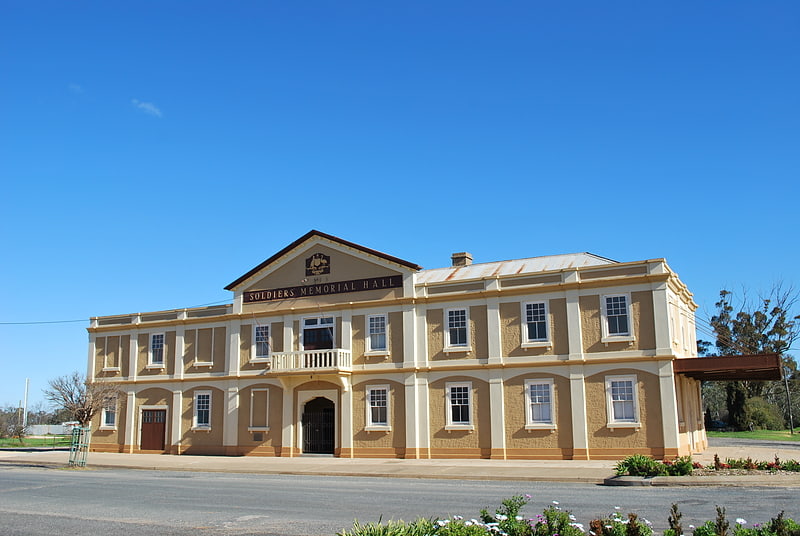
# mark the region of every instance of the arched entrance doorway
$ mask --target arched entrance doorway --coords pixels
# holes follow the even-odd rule
[[[302,415],[303,444],[303,453],[324,454],[334,454],[335,420],[335,407],[332,401],[323,397],[316,397],[305,404]]]

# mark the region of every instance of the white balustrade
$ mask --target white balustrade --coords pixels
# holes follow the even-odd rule
[[[325,349],[323,350],[314,350],[283,352],[274,352],[272,355],[272,371],[278,372],[295,371],[299,372],[316,371],[351,371],[352,366],[351,353],[349,350],[336,349]]]

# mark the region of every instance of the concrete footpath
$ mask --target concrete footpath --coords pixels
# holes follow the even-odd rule
[[[87,469],[127,469],[299,475],[482,480],[547,481],[626,485],[699,485],[800,486],[800,474],[782,475],[710,476],[637,478],[631,477],[613,478],[615,461],[599,460],[489,460],[481,459],[455,460],[349,459],[326,456],[303,456],[291,458],[203,456],[186,455],[178,456],[154,454],[125,454],[92,452],[88,454]],[[721,459],[750,457],[754,460],[772,461],[776,455],[783,459],[800,459],[800,445],[789,444],[785,449],[780,446],[752,446],[744,449],[740,446],[712,446],[704,453],[692,458],[705,465],[712,463],[715,452]],[[61,468],[68,465],[69,454],[67,450],[29,450],[0,450],[0,464],[20,466]]]

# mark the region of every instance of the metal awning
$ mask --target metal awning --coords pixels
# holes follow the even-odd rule
[[[781,361],[778,354],[761,354],[755,355],[704,357],[681,359],[673,360],[673,367],[675,372],[697,380],[706,381],[755,380],[778,380],[782,379],[781,370]]]

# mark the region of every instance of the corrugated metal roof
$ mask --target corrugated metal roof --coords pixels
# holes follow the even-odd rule
[[[451,267],[423,270],[417,273],[416,284],[428,284],[449,281],[467,280],[547,272],[565,269],[613,264],[618,262],[586,252],[581,253],[566,254],[484,263],[479,263],[466,266]]]

